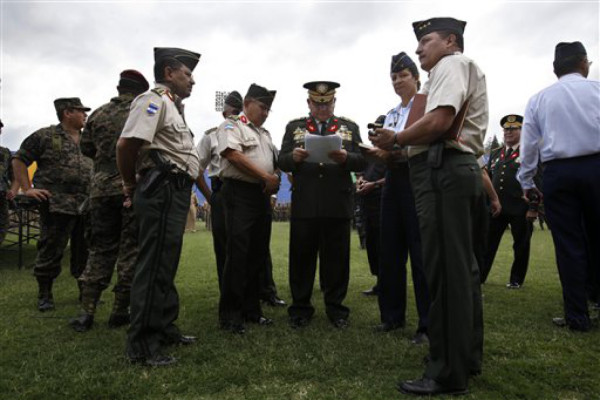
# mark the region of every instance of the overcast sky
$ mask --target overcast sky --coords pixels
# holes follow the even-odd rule
[[[5,126],[0,143],[15,151],[25,137],[39,128],[57,123],[52,101],[59,97],[80,97],[84,104],[94,109],[115,95],[119,72],[124,69],[139,69],[152,83],[153,47],[160,46],[185,48],[203,54],[194,72],[196,84],[190,98],[186,99],[186,118],[197,139],[204,131],[220,123],[222,117],[214,109],[215,91],[239,90],[243,96],[252,82],[277,91],[271,114],[265,125],[279,148],[287,121],[307,114],[305,82],[315,80],[333,80],[341,84],[337,94],[336,114],[351,118],[358,123],[365,141],[367,124],[399,103],[389,80],[390,56],[404,50],[415,60],[416,41],[411,22],[436,16],[450,16],[468,21],[465,32],[465,54],[477,62],[487,77],[490,111],[488,135],[500,133],[499,119],[509,113],[523,113],[528,97],[557,80],[552,71],[553,49],[558,42],[579,40],[584,44],[592,61],[590,78],[599,80],[599,1],[525,2],[415,2],[347,2],[318,1],[296,2],[210,2],[192,1],[180,2],[90,1],[1,1],[0,78],[0,116]]]

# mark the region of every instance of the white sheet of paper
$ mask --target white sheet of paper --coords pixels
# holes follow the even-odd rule
[[[341,150],[342,142],[342,138],[338,135],[332,135],[322,136],[307,133],[304,138],[305,142],[305,149],[309,154],[305,161],[305,162],[333,164],[336,162],[329,158],[328,153],[337,150]]]

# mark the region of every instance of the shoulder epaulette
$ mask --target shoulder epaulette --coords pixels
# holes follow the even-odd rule
[[[288,124],[290,123],[297,122],[301,122],[307,119],[307,117],[298,117],[300,118],[296,118],[289,121]]]
[[[210,134],[218,129],[218,127],[214,127],[212,128],[211,128],[203,133],[206,135],[210,135]]]
[[[167,89],[165,88],[159,87],[151,89],[153,90],[150,91],[153,92],[162,97],[162,95],[163,95],[167,93]]]
[[[347,121],[356,125],[356,121],[355,123],[352,119],[342,116],[340,116],[337,118]]]

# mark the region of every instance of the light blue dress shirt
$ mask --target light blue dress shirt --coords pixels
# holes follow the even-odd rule
[[[563,75],[557,82],[533,96],[529,101],[525,112],[520,141],[521,150],[520,152],[521,164],[517,178],[524,190],[535,187],[533,180],[539,159],[543,162],[600,153],[600,82],[587,79],[578,73]]]
[[[404,128],[414,100],[414,96],[409,102],[407,106],[403,108],[401,101],[398,106],[388,112],[384,124],[384,128],[393,130],[396,132],[401,132]]]
[[[397,107],[389,111],[384,122],[384,128],[392,130],[396,132],[396,133],[400,132],[404,129],[414,100],[414,96],[409,102],[406,107],[402,107],[402,102],[399,103]],[[408,157],[405,149],[398,154],[394,158],[394,162],[408,162]],[[394,144],[393,149],[395,150],[399,150],[402,148],[396,144]]]

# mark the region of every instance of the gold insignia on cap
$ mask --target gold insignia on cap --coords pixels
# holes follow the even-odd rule
[[[510,115],[509,117],[508,115],[507,121],[512,123],[513,122],[517,121],[516,120],[516,116],[514,115]]]
[[[431,25],[431,21],[427,21],[429,22],[425,23],[418,27],[420,28],[417,29],[422,30]]]
[[[316,90],[318,93],[323,95],[327,93],[328,91],[328,85],[324,83],[322,83],[316,86]]]

